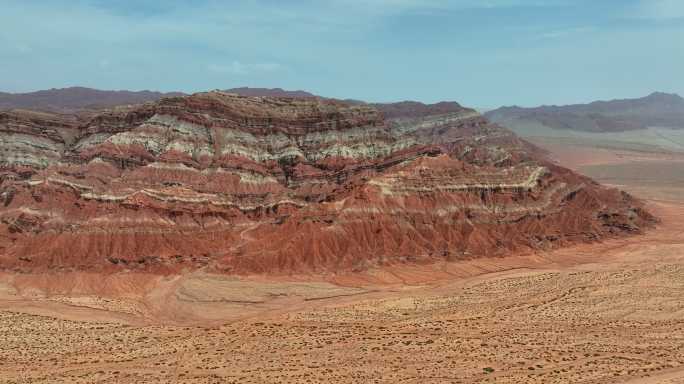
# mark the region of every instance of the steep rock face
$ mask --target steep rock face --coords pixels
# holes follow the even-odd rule
[[[390,120],[373,107],[319,99],[264,98],[212,92],[112,110],[91,116],[63,116],[13,111],[0,117],[0,265],[5,268],[31,270],[46,268],[91,269],[146,268],[162,272],[207,266],[214,270],[235,273],[276,273],[355,270],[381,264],[506,255],[515,250],[546,248],[639,231],[654,220],[631,196],[601,187],[589,179],[541,160],[533,147],[468,108],[439,109],[434,113],[396,107]]]

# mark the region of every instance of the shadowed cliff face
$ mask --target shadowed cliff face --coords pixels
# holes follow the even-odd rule
[[[601,186],[570,171],[545,162],[535,148],[471,110],[451,105],[426,112],[412,104],[405,112],[395,105],[388,120],[374,107],[313,98],[266,98],[211,92],[78,116],[12,111],[0,114],[0,267],[23,270],[58,269],[147,269],[163,272],[202,267],[230,273],[272,273],[329,272],[364,269],[375,265],[509,255],[511,251],[547,248],[638,232],[654,220],[631,196]]]

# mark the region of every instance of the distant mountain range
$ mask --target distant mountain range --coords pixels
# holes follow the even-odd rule
[[[511,107],[504,107],[487,112],[485,116],[492,121],[512,129],[517,132],[531,128],[545,130],[549,129],[588,132],[618,132],[644,129],[650,127],[660,127],[684,129],[684,99],[678,95],[657,92],[643,98],[593,102],[588,104],[581,104],[562,106],[542,106],[533,108]],[[0,93],[0,110],[23,109],[63,113],[71,113],[82,110],[97,109],[155,101],[165,97],[184,96],[181,92],[164,93],[151,91],[110,91],[79,87],[45,90],[29,93]],[[349,104],[367,104],[378,109],[388,118],[431,115],[458,112],[466,109],[455,102],[442,102],[434,104],[425,104],[413,101],[406,101],[394,103],[368,103],[357,100],[341,100]],[[223,91],[244,96],[308,98],[325,98],[302,90],[291,91],[278,88],[261,88],[239,87]]]
[[[43,90],[29,93],[6,93],[0,92],[0,110],[23,109],[62,113],[69,113],[86,109],[99,109],[125,105],[139,104],[146,102],[157,101],[165,97],[183,96],[187,94],[180,92],[173,92],[165,93],[150,91],[129,91],[123,90],[119,91],[101,90],[82,87],[70,87],[68,88]],[[311,93],[299,90],[295,91],[290,91],[279,88],[259,88],[242,87],[224,90],[224,92],[234,93],[245,96],[262,97],[275,97],[312,98],[319,97]]]
[[[71,87],[69,88],[44,90],[27,93],[0,93],[0,110],[17,109],[25,109],[45,111],[67,113],[85,109],[98,109],[122,105],[137,104],[149,101],[155,101],[165,97],[184,95],[178,92],[164,93],[149,91],[106,91],[80,87]]]
[[[589,132],[617,132],[644,129],[654,127],[684,129],[684,99],[678,95],[657,92],[643,98],[606,101],[598,101],[587,104],[582,104],[562,106],[544,106],[532,108],[510,107],[504,107],[487,112],[485,116],[492,121],[508,127],[514,130],[532,126],[536,127]]]
[[[30,93],[0,93],[0,110],[22,109],[60,113],[71,113],[84,110],[92,110],[157,101],[165,97],[188,96],[180,92],[163,93],[148,91],[114,91],[102,90],[80,87],[44,90]],[[466,109],[456,102],[442,102],[434,104],[425,104],[413,101],[406,101],[395,103],[367,103],[363,101],[351,99],[341,100],[346,104],[359,105],[365,104],[377,108],[388,118],[407,117],[421,117],[430,115],[460,112]],[[326,99],[325,97],[301,90],[292,91],[279,88],[262,88],[241,87],[223,90],[224,92],[253,97],[281,97],[305,99],[317,98]]]

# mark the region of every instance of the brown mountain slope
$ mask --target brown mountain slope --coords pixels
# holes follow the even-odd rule
[[[386,118],[390,119],[412,117],[422,117],[455,113],[470,113],[475,112],[474,110],[462,107],[461,105],[455,102],[441,102],[433,104],[428,104],[412,101],[401,101],[403,102],[387,103],[375,103],[371,105],[379,110]]]
[[[504,107],[485,113],[487,118],[497,123],[514,128],[520,126],[541,126],[555,129],[594,132],[615,132],[642,129],[650,127],[658,127],[684,129],[684,99],[676,94],[654,93],[644,98],[607,101],[598,101],[588,104],[583,104],[563,106],[545,106],[533,108]]]
[[[376,108],[321,99],[257,98],[210,92],[106,111],[93,116],[79,117],[15,111],[0,114],[0,265],[4,268],[24,270],[57,269],[146,269],[166,271],[207,266],[213,270],[236,273],[335,272],[385,264],[508,255],[513,251],[554,247],[640,231],[654,220],[630,195],[604,188],[584,177],[544,161],[529,144],[466,108],[434,115],[404,113],[387,121]]]

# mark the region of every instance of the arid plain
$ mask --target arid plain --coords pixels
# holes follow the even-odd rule
[[[197,272],[180,276],[154,276],[141,273],[121,273],[105,277],[86,273],[0,276],[0,382],[129,383],[157,382],[202,383],[234,382],[273,383],[290,382],[465,383],[486,382],[521,383],[684,383],[684,182],[675,174],[684,164],[684,156],[613,149],[583,148],[538,142],[550,150],[560,163],[647,199],[649,208],[662,222],[644,235],[534,254],[416,266],[390,267],[361,273],[323,277],[297,276],[277,279],[256,277],[240,279]],[[637,180],[634,173],[649,176],[646,183]]]

